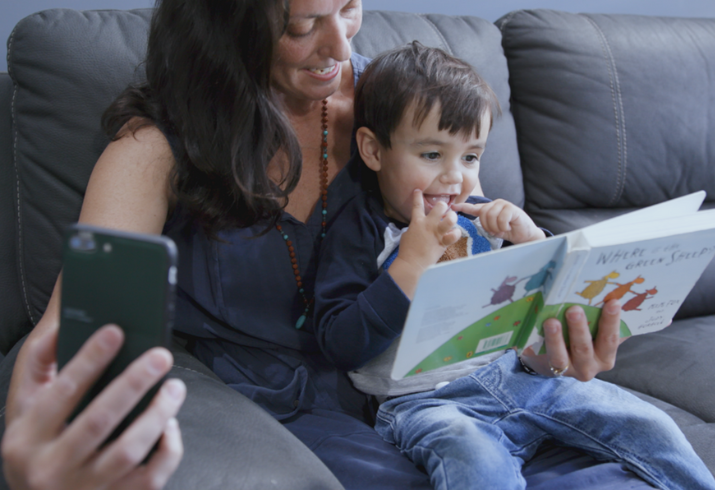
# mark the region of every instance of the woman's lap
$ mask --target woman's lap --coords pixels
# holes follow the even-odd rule
[[[284,426],[312,450],[335,475],[347,490],[359,489],[390,490],[399,488],[428,490],[432,488],[427,475],[419,469],[394,446],[385,442],[369,425],[349,415],[338,412],[318,409],[308,413],[302,413],[284,422]]]
[[[432,489],[427,474],[417,467],[394,446],[385,442],[368,424],[344,413],[320,409],[307,413],[302,413],[284,422],[285,427],[312,450],[336,476],[347,490],[360,489]],[[643,490],[653,488],[617,463],[600,462],[589,456],[576,450],[553,446],[543,446],[533,459],[524,465],[523,472],[529,490],[559,490],[565,488],[576,490]]]

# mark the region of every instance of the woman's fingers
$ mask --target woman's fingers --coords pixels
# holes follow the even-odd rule
[[[559,371],[562,371],[570,368],[570,362],[569,353],[565,342],[563,336],[561,323],[556,318],[549,318],[543,324],[544,336],[546,347],[548,365],[547,368],[552,368]]]
[[[566,310],[565,316],[568,327],[569,337],[569,350],[571,359],[572,369],[571,375],[582,381],[588,381],[599,372],[597,365],[597,361],[594,357],[594,349],[592,336],[588,326],[588,322],[585,314],[582,308],[578,306],[573,306]]]
[[[601,361],[601,365],[602,370],[611,370],[615,364],[617,349],[622,341],[620,338],[620,322],[621,304],[616,300],[611,300],[603,305],[601,316],[599,321],[598,330],[594,344],[595,355]]]
[[[146,352],[126,368],[124,372],[112,381],[65,430],[60,437],[61,446],[72,452],[64,456],[74,462],[84,461],[100,446],[149,389],[157,383],[170,369],[173,361],[171,354],[165,348],[154,348]]]
[[[32,424],[31,432],[43,438],[51,434],[58,434],[64,427],[66,421],[87,391],[98,378],[120,349],[123,339],[123,332],[117,326],[105,326],[93,334],[85,343],[77,353],[58,374],[55,379],[44,391],[40,393],[30,409],[29,419],[36,421]]]
[[[176,469],[183,454],[183,446],[178,421],[173,418],[168,420],[157,450],[146,465],[137,467],[116,484],[112,486],[110,490],[137,490],[162,488]]]
[[[37,339],[28,346],[27,365],[23,371],[21,380],[18,384],[16,395],[7,407],[7,420],[12,421],[16,415],[22,413],[31,401],[31,397],[45,384],[51,381],[56,375],[56,348],[57,330],[54,330]]]
[[[169,421],[174,418],[185,398],[186,390],[184,383],[177,379],[166,380],[147,409],[113,442],[106,448],[96,462],[95,467],[97,473],[118,479],[130,473],[146,456],[165,430]],[[171,449],[175,449],[172,445]]]

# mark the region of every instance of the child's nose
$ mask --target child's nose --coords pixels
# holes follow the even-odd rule
[[[440,179],[443,184],[460,184],[463,180],[462,174],[456,168],[452,167],[443,172]]]

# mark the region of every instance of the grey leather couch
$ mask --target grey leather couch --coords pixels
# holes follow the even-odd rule
[[[503,197],[524,206],[540,225],[559,233],[702,188],[710,193],[705,207],[715,207],[715,19],[679,19],[575,14],[539,10],[512,12],[494,24],[478,18],[368,11],[353,46],[366,57],[414,39],[443,48],[473,64],[495,89],[505,113],[495,124],[482,165],[482,184],[488,197]],[[0,74],[0,348],[0,399],[4,400],[17,348],[43,312],[59,268],[62,229],[76,220],[91,169],[107,142],[98,125],[102,111],[126,84],[142,77],[141,65],[151,10],[126,11],[45,10],[20,21],[8,41],[8,71]],[[189,396],[179,416],[186,447],[185,458],[169,485],[171,489],[282,488],[300,489],[341,488],[338,482],[312,454],[261,409],[220,382],[209,370],[177,346],[174,374],[186,380]],[[681,309],[674,324],[664,331],[629,340],[621,347],[616,368],[601,377],[628,388],[671,414],[711,470],[715,472],[715,270],[712,264]]]

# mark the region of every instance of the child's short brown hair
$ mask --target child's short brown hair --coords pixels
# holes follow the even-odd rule
[[[497,97],[485,81],[469,64],[450,55],[440,49],[426,47],[416,40],[404,46],[384,53],[373,60],[364,71],[357,84],[354,103],[356,127],[366,127],[374,133],[383,147],[390,148],[390,136],[396,129],[410,104],[415,103],[413,125],[419,126],[430,112],[435,103],[439,103],[441,110],[439,130],[447,129],[451,133],[480,134],[481,119],[487,109],[491,110],[490,129],[493,115],[501,112]]]

